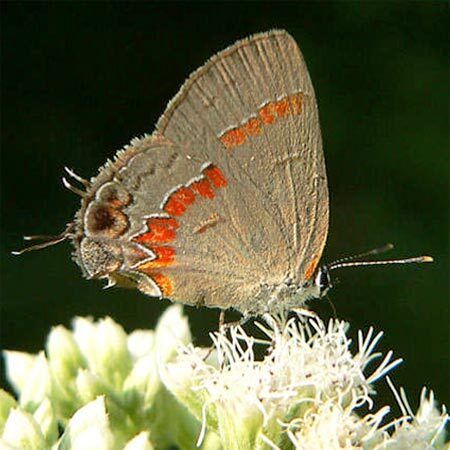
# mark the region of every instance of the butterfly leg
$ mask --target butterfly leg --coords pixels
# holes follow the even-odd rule
[[[243,326],[245,324],[253,317],[249,315],[246,315],[243,316],[238,320],[226,323],[224,323],[225,315],[224,311],[222,311],[220,316],[219,317],[219,331],[221,332],[225,332],[229,329],[233,327]]]
[[[219,320],[218,327],[219,333],[222,329],[222,328],[225,324],[225,312],[224,310],[220,310],[219,316]],[[203,361],[206,361],[209,357],[214,349],[214,345],[211,345],[203,358]]]
[[[303,321],[307,321],[307,318],[318,318],[319,316],[313,311],[309,309],[301,307],[295,307],[291,310]]]
[[[221,310],[219,316],[219,320],[218,329],[221,330],[225,323],[225,311],[223,310]]]
[[[228,329],[233,327],[242,326],[250,320],[252,316],[248,315],[242,316],[239,320],[225,323],[225,311],[221,309],[219,316],[219,322],[218,327],[219,333],[226,333]],[[214,349],[214,347],[212,344],[203,358],[203,361],[206,361],[211,354]]]
[[[219,327],[218,327],[220,332],[226,332],[229,328],[237,326],[241,326],[248,322],[251,318],[251,316],[250,315],[246,315],[242,316],[239,320],[230,322],[229,323],[225,323],[225,310],[221,310],[219,316]]]

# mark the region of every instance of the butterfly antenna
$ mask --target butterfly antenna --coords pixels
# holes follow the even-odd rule
[[[41,235],[25,236],[22,238],[26,241],[33,241],[40,240],[44,242],[42,242],[31,245],[21,250],[17,251],[12,251],[11,254],[16,256],[17,255],[21,255],[27,252],[41,249],[58,244],[59,243],[66,240],[67,238],[71,236],[74,227],[74,223],[69,223],[65,231],[57,235]]]
[[[380,247],[367,251],[354,255],[342,258],[339,259],[332,262],[328,267],[332,266],[336,264],[354,260],[359,258],[363,258],[364,257],[383,253],[387,252],[393,249],[394,245],[392,243],[388,243]]]
[[[327,266],[328,270],[333,270],[339,268],[347,267],[366,266],[384,265],[399,264],[420,263],[424,263],[433,262],[433,258],[429,256],[421,256],[417,257],[402,259],[385,260],[375,261],[347,261],[341,262],[337,261]]]
[[[64,232],[57,235],[39,235],[25,236],[22,238],[26,241],[43,241],[29,246],[19,251],[12,251],[11,254],[18,255],[31,251],[38,250],[55,245],[65,240],[71,236],[74,228],[74,222],[68,224]],[[78,175],[71,169],[65,166],[64,169],[69,176],[80,184],[86,189],[91,188],[91,183]],[[64,186],[76,194],[82,197],[86,197],[86,192],[70,184],[66,177],[62,177],[62,181]]]

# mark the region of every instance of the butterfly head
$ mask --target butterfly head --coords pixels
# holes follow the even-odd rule
[[[317,271],[317,273],[314,279],[314,284],[317,290],[319,298],[321,298],[326,295],[329,290],[333,287],[331,279],[330,272],[327,266],[323,264]]]
[[[393,244],[385,244],[387,245],[356,255],[340,259],[326,265],[319,267],[314,277],[312,277],[310,286],[315,290],[314,293],[316,297],[321,298],[326,295],[329,290],[333,287],[330,272],[336,269],[348,267],[384,265],[398,264],[419,263],[432,262],[433,258],[429,256],[422,256],[410,258],[389,260],[361,261],[354,260],[358,258],[383,253],[393,248]]]

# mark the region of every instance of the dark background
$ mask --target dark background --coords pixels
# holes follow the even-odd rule
[[[304,54],[318,97],[330,189],[331,223],[325,261],[391,242],[397,245],[391,256],[434,255],[435,264],[346,270],[338,273],[341,282],[330,295],[339,317],[351,322],[351,332],[371,326],[386,332],[380,348],[406,360],[395,372],[395,384],[405,386],[414,405],[422,385],[434,388],[439,401],[449,403],[449,325],[448,194],[449,152],[448,3],[255,3],[174,3],[129,4],[125,3],[2,3],[2,26],[1,269],[1,348],[36,352],[42,348],[51,325],[69,324],[74,315],[111,316],[129,331],[138,327],[153,327],[168,301],[153,302],[136,291],[101,289],[101,283],[83,281],[66,244],[16,258],[8,252],[21,247],[22,234],[59,233],[78,207],[79,200],[59,183],[65,164],[87,177],[96,174],[98,167],[133,137],[152,130],[156,120],[186,77],[212,54],[246,35],[276,27],[286,29],[296,38]],[[197,342],[207,343],[207,332],[217,325],[217,311],[186,308]],[[330,306],[325,302],[311,305],[326,317],[332,314]],[[381,384],[381,402],[394,403]]]

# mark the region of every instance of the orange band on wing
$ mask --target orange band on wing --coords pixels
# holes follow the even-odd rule
[[[228,148],[232,148],[241,145],[246,142],[246,137],[244,131],[241,129],[237,128],[229,131],[220,137],[221,142]]]
[[[319,257],[315,257],[311,262],[307,268],[304,274],[304,280],[307,281],[312,277],[314,273],[318,263],[320,259]]]
[[[201,175],[193,179],[188,185],[179,187],[168,195],[167,199],[161,208],[172,217],[152,217],[146,220],[147,230],[132,238],[133,241],[144,246],[154,254],[155,258],[149,261],[148,255],[143,253],[135,252],[133,262],[141,257],[144,262],[138,266],[136,270],[150,277],[159,287],[163,295],[167,297],[173,294],[174,289],[173,284],[169,277],[159,271],[175,263],[176,257],[175,247],[163,244],[173,243],[176,239],[176,234],[180,224],[176,218],[183,215],[191,205],[202,198],[211,200],[215,198],[217,189],[226,187],[228,183],[223,172],[216,165],[208,164],[202,171]]]
[[[261,130],[261,124],[260,120],[256,118],[251,118],[253,119],[248,120],[243,127],[244,129],[245,134],[249,136],[256,135],[260,134]]]
[[[212,199],[215,197],[215,193],[213,189],[209,180],[205,178],[203,178],[199,180],[194,182],[190,185],[192,189],[196,192],[201,196],[207,198]]]
[[[160,273],[153,273],[152,275],[152,279],[153,279],[160,289],[164,297],[169,297],[173,294],[174,290],[172,282],[169,277]]]
[[[273,102],[271,102],[262,107],[259,111],[259,115],[263,124],[268,125],[270,125],[274,123],[276,119],[276,113],[275,106]]]
[[[284,97],[279,100],[270,102],[262,106],[257,113],[257,117],[253,117],[246,121],[243,125],[235,127],[221,134],[218,138],[226,148],[234,148],[244,144],[248,137],[260,134],[263,126],[269,126],[275,124],[279,118],[284,118],[289,115],[299,115],[302,109],[304,94],[300,92]]]
[[[288,114],[289,114],[290,110],[290,104],[288,98],[284,98],[284,99],[274,103],[274,108],[278,117],[283,117]]]
[[[204,198],[213,199],[216,195],[213,188],[222,188],[227,186],[227,181],[222,171],[217,166],[210,164],[202,170],[202,176],[186,186],[182,186],[170,194],[163,206],[164,211],[172,216],[178,217],[182,215],[187,211],[189,206],[196,202],[196,194]]]
[[[147,225],[150,231],[136,237],[133,240],[144,245],[152,251],[156,257],[152,260],[138,266],[136,270],[147,275],[157,284],[160,289],[162,294],[167,297],[173,294],[173,285],[169,277],[158,272],[153,271],[172,265],[175,261],[175,248],[171,246],[159,245],[154,245],[154,243],[165,243],[175,240],[176,234],[176,230],[179,226],[178,222],[172,218],[154,217],[147,220]]]
[[[172,218],[157,217],[153,217],[147,220],[147,225],[148,231],[133,238],[133,241],[137,242],[151,248],[150,244],[159,243],[166,243],[174,241],[176,236],[176,229],[180,226],[176,219]]]
[[[195,195],[193,191],[188,187],[182,186],[170,195],[163,209],[169,214],[175,216],[179,216],[183,214],[186,210],[188,206],[195,202]]]
[[[228,183],[223,173],[218,167],[213,165],[210,165],[207,167],[202,171],[205,176],[211,181],[214,186],[214,187],[219,188],[226,187]]]

